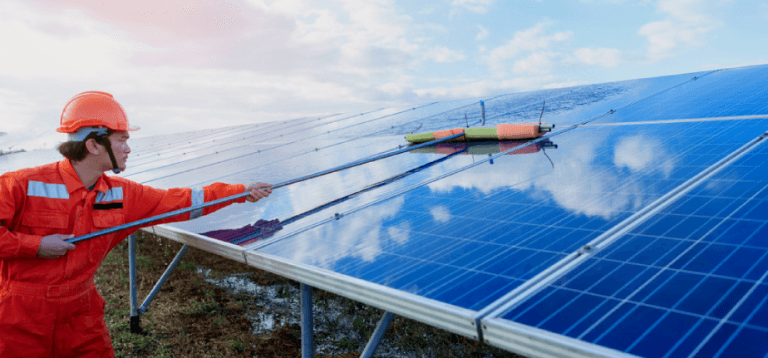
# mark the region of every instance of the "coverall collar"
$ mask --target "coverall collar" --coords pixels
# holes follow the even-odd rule
[[[66,158],[59,163],[59,170],[62,178],[67,188],[68,193],[72,193],[78,189],[82,188],[87,190],[77,174],[69,159]],[[105,192],[109,189],[104,180],[105,174],[102,174],[97,181],[93,189],[101,192]]]

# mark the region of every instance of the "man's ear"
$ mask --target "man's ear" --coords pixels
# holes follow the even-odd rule
[[[85,144],[86,148],[90,154],[97,155],[99,155],[103,147],[97,143],[95,139],[91,138],[90,138],[86,140]]]

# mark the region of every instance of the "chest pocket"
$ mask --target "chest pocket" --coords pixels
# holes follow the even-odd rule
[[[113,208],[115,209],[103,210],[94,209],[92,214],[94,229],[98,231],[125,224],[125,220],[124,213],[122,208]],[[88,256],[91,263],[96,263],[101,261],[109,251],[115,234],[114,233],[88,240],[90,246]]]
[[[119,187],[115,187],[103,192],[98,192],[97,196],[93,205],[92,210],[93,225],[95,230],[98,231],[114,227],[125,224],[125,218],[123,206],[123,188]],[[111,248],[112,242],[115,238],[115,233],[95,238],[90,240],[89,259],[92,263],[98,263],[104,258]]]
[[[94,210],[92,216],[93,214],[93,219],[94,227],[101,230],[125,224],[125,219],[124,214],[122,209],[98,210]]]
[[[68,228],[69,216],[63,213],[53,211],[33,210],[29,210],[24,213],[21,222],[21,226],[18,231],[29,234],[45,236],[53,234],[66,234],[66,229]]]
[[[110,189],[103,193],[99,192],[93,205],[93,214],[94,226],[99,229],[102,229],[124,224],[125,222],[123,208],[123,191],[121,187],[116,187]]]

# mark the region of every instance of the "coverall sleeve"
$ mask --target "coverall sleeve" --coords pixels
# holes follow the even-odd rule
[[[131,222],[200,204],[245,192],[244,184],[234,184],[215,183],[201,189],[177,188],[165,190],[134,183],[134,187],[130,188],[129,200],[125,201],[126,207],[126,222]],[[189,220],[201,215],[206,215],[236,202],[245,202],[245,197],[233,201],[205,208],[201,211],[183,214],[144,225],[146,227],[166,223]]]
[[[11,231],[14,219],[21,213],[25,200],[24,187],[10,174],[0,176],[0,260],[18,259],[25,258],[36,258],[42,236],[25,234]]]

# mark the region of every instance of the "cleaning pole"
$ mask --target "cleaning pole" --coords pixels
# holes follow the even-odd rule
[[[135,227],[140,226],[207,207],[224,203],[246,197],[250,194],[250,190],[242,193],[238,194],[182,209],[151,217],[84,235],[65,240],[67,243],[75,243],[108,234]],[[275,189],[318,177],[354,167],[382,159],[425,146],[448,141],[463,136],[459,133],[425,143],[415,146],[409,146],[393,151],[385,151],[380,154],[348,163],[337,167],[273,185],[270,189]]]

